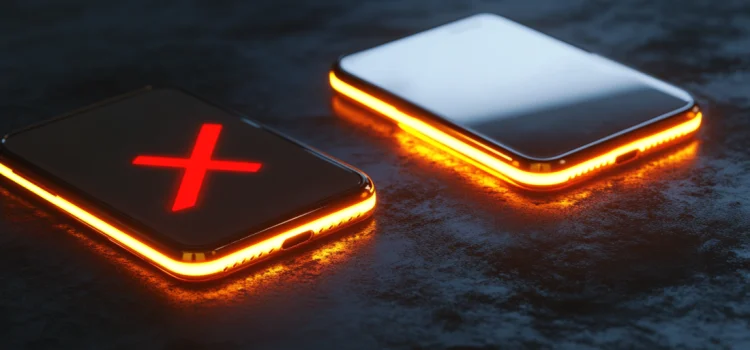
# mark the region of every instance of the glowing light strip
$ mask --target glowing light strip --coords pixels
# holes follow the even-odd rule
[[[375,194],[357,203],[338,211],[296,227],[266,240],[257,243],[215,260],[199,262],[187,262],[176,260],[160,252],[130,235],[116,228],[92,214],[61,197],[50,193],[21,176],[5,165],[0,162],[0,174],[76,218],[89,225],[108,237],[137,253],[158,266],[178,276],[189,278],[205,277],[226,271],[245,262],[269,253],[280,250],[284,241],[301,233],[312,231],[316,236],[322,231],[334,227],[367,213],[373,209],[376,203]]]
[[[420,120],[401,111],[397,108],[340,80],[332,71],[329,75],[330,83],[333,89],[371,109],[397,122],[403,130],[416,135],[428,138],[473,160],[491,170],[494,175],[499,173],[517,183],[534,186],[552,186],[564,184],[572,179],[607,165],[614,165],[618,156],[637,150],[643,151],[663,143],[694,132],[700,127],[702,119],[702,113],[698,112],[696,116],[681,124],[634,141],[565,169],[553,172],[543,173],[538,173],[522,170],[500,160]]]

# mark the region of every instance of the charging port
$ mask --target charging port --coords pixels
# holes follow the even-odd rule
[[[636,158],[639,152],[638,150],[635,150],[628,152],[617,157],[616,160],[616,164],[622,164],[632,160]]]
[[[294,236],[289,238],[284,241],[282,245],[282,249],[289,249],[300,244],[305,242],[311,239],[313,235],[313,231],[307,231]]]

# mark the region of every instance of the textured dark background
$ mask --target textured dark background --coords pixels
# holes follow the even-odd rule
[[[94,1],[87,5],[68,1],[24,1],[0,4],[0,131],[5,132],[148,84],[181,86],[229,106],[363,169],[378,185],[380,204],[374,220],[332,239],[221,282],[195,287],[175,282],[51,210],[21,197],[4,183],[0,184],[0,334],[4,347],[77,348],[381,348],[495,347],[624,348],[750,348],[750,241],[750,197],[749,152],[750,4],[746,1],[397,1],[213,1],[171,2],[143,1]],[[638,68],[689,89],[709,113],[697,140],[562,193],[543,195],[522,194],[375,119],[335,117],[330,110],[326,71],[338,56],[481,11],[494,12]]]

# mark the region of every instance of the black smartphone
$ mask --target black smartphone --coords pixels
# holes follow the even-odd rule
[[[480,14],[340,58],[328,76],[335,92],[394,121],[405,130],[458,156],[492,174],[524,188],[542,190],[561,188],[607,168],[630,161],[647,152],[676,143],[695,133],[701,125],[702,114],[691,95],[679,88],[628,67],[561,41],[497,15]]]
[[[353,167],[271,130],[236,112],[218,106],[179,89],[154,89],[148,88],[103,102],[7,135],[0,149],[0,175],[104,235],[112,241],[177,278],[192,281],[213,279],[250,265],[368,217],[374,209],[376,200],[374,186],[368,176]]]

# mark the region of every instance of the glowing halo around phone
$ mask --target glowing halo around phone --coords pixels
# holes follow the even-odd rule
[[[118,245],[178,279],[189,281],[200,281],[218,278],[252,265],[366,219],[375,210],[376,196],[373,183],[363,172],[266,128],[233,112],[178,89],[154,89],[148,87],[6,135],[0,149],[0,176],[24,191],[90,227]]]
[[[380,46],[342,57],[329,74],[330,85],[336,93],[393,121],[402,129],[510,183],[532,190],[550,190],[567,186],[598,172],[630,161],[644,154],[685,140],[700,128],[704,115],[687,92],[635,70],[565,43],[496,15],[481,14],[451,23]]]

